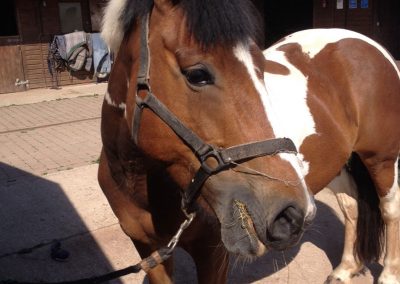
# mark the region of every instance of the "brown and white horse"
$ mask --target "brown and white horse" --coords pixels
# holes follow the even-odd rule
[[[200,283],[225,283],[228,265],[227,252],[248,258],[259,257],[270,249],[281,250],[296,244],[316,213],[312,195],[327,187],[334,191],[345,216],[345,247],[341,264],[333,271],[327,280],[347,282],[363,268],[363,262],[378,259],[381,253],[383,229],[386,225],[386,254],[380,283],[400,283],[400,191],[397,178],[397,167],[400,144],[400,75],[391,56],[375,42],[357,33],[339,29],[302,31],[287,37],[262,53],[255,43],[256,26],[251,4],[245,0],[111,0],[105,12],[102,35],[117,55],[103,105],[101,126],[103,146],[99,168],[99,182],[124,231],[132,240],[140,255],[146,257],[169,241],[185,217],[180,209],[182,196],[201,166],[189,143],[178,135],[153,109],[136,107],[147,88],[138,87],[138,75],[143,68],[143,30],[139,23],[149,16],[148,47],[149,80],[152,93],[184,125],[209,145],[219,149],[276,138],[291,138],[298,150],[298,154],[288,151],[267,156],[263,155],[235,162],[207,178],[193,207],[198,216],[183,235],[179,243],[194,259]],[[172,260],[169,259],[148,272],[150,283],[172,283]],[[140,122],[135,117],[139,110],[141,114]]]

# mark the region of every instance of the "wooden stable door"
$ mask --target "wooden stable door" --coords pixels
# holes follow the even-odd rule
[[[347,6],[346,23],[346,28],[352,30],[356,31],[370,37],[374,36],[373,35],[373,8],[372,10],[374,0],[348,0]]]
[[[26,86],[27,85],[23,84],[25,80],[24,76],[22,59],[20,45],[6,45],[4,46],[0,46],[0,83],[0,93],[17,92],[26,90]]]
[[[381,0],[376,2],[375,7],[375,14],[373,27],[374,31],[374,39],[381,43],[381,44],[385,46],[397,60],[400,60],[400,0]]]
[[[333,14],[333,27],[339,27],[355,31],[363,34],[372,38],[373,34],[373,19],[374,15],[373,10],[375,0],[336,0],[332,2]]]
[[[358,32],[370,37],[384,46],[396,59],[400,59],[400,19],[399,15],[400,9],[400,0],[314,0],[314,27],[319,28],[333,27],[344,28]]]
[[[24,81],[23,62],[20,45],[21,40],[16,9],[16,2],[13,0],[2,0],[2,7],[0,10],[0,93],[14,92],[26,90],[26,87],[22,84],[16,84],[17,79],[19,83]]]

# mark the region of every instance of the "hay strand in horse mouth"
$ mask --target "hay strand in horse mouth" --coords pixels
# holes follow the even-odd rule
[[[234,218],[238,221],[240,221],[240,228],[246,233],[239,239],[242,240],[248,238],[249,241],[254,250],[253,253],[255,254],[252,256],[248,255],[247,260],[251,261],[255,259],[254,257],[263,255],[267,249],[265,245],[261,242],[258,236],[253,220],[249,211],[245,203],[239,200],[233,200],[233,205],[235,209],[234,214]]]
[[[239,215],[238,217],[241,223],[241,228],[246,231],[247,234],[251,239],[254,238],[258,239],[251,216],[248,211],[247,206],[242,202],[238,200],[234,200],[234,205],[238,210]]]

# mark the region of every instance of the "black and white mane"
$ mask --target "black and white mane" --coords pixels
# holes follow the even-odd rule
[[[186,24],[189,31],[199,43],[202,46],[206,48],[218,44],[230,45],[250,39],[256,40],[259,30],[258,20],[259,20],[258,14],[250,0],[171,0],[171,3],[174,7],[183,9],[186,19]],[[124,35],[132,29],[136,23],[137,19],[145,15],[150,12],[153,6],[153,0],[111,0],[106,8],[103,20],[102,35],[105,40],[112,50],[116,51],[119,47]]]

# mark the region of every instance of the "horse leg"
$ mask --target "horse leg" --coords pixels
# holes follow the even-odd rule
[[[384,269],[379,279],[379,283],[400,283],[400,223],[400,190],[398,182],[398,173],[397,168],[398,160],[394,166],[396,170],[391,169],[391,174],[395,173],[394,182],[388,193],[380,199],[380,206],[383,218],[386,225],[386,254],[384,260]]]
[[[357,220],[358,216],[357,193],[355,182],[349,173],[343,168],[341,172],[327,187],[334,192],[340,208],[343,213],[345,220],[344,224],[345,226],[345,234],[344,247],[341,262],[332,272],[327,279],[327,283],[337,282],[348,283],[352,277],[361,271],[364,265],[355,258],[354,245],[356,238]]]
[[[400,190],[398,182],[398,158],[397,155],[392,159],[387,159],[381,160],[370,156],[366,158],[361,157],[367,167],[376,187],[380,200],[380,206],[381,214],[386,226],[386,253],[384,259],[384,268],[379,278],[378,283],[384,284],[389,283],[400,283],[400,216]]]
[[[106,154],[102,150],[100,158],[98,178],[101,187],[109,202],[109,203],[118,219],[122,229],[126,235],[130,237],[142,259],[149,256],[158,248],[156,243],[149,238],[144,228],[148,225],[147,232],[151,230],[151,219],[148,214],[138,208],[135,204],[131,202],[129,198],[117,184],[111,174]],[[148,276],[150,283],[172,283],[173,281],[172,277],[173,265],[172,258],[171,258],[148,272]]]
[[[148,279],[151,284],[155,283],[166,284],[174,282],[173,273],[173,256],[162,263],[151,269],[147,273]],[[135,240],[131,239],[141,258],[143,259],[151,255],[157,248],[151,246]]]

